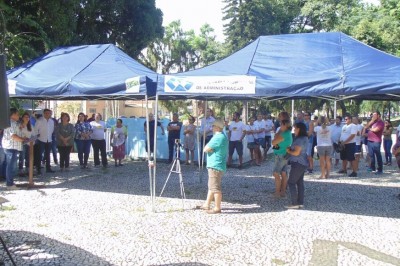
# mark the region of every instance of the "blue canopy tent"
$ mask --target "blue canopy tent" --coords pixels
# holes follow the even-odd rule
[[[10,97],[25,99],[56,100],[84,100],[101,99],[107,100],[146,99],[146,117],[148,117],[148,99],[156,95],[157,73],[140,64],[114,45],[110,44],[99,44],[65,47],[61,47],[11,70],[7,71],[9,93]],[[153,170],[149,167],[150,190],[153,202],[152,174]],[[30,173],[32,177],[33,166]]]
[[[338,100],[353,97],[368,99],[392,99],[400,96],[400,58],[385,53],[362,43],[340,32],[329,32],[327,33],[314,33],[262,36],[239,51],[213,64],[199,69],[168,76],[159,77],[157,93],[160,99],[190,98],[216,100],[229,99],[261,99],[322,97],[327,99]],[[245,81],[251,77],[255,79]],[[243,84],[238,86],[234,84]]]
[[[57,48],[49,53],[37,58],[11,70],[7,71],[7,75],[9,86],[10,97],[29,99],[74,100],[97,99],[144,99],[146,95],[150,97],[154,96],[156,91],[156,86],[157,74],[134,60],[113,44],[99,44],[97,45],[90,45],[63,47]]]

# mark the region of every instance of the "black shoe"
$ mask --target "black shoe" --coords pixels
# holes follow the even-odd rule
[[[55,171],[51,169],[47,169],[46,172],[49,173],[55,173]]]
[[[356,172],[352,172],[349,176],[350,177],[357,177],[357,173]]]

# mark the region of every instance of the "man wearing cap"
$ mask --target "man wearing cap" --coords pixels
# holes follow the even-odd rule
[[[222,192],[221,185],[221,180],[224,172],[226,172],[226,159],[228,147],[228,140],[226,136],[223,132],[224,124],[223,120],[217,119],[213,122],[212,127],[214,135],[208,143],[204,148],[204,151],[207,155],[207,166],[209,178],[208,181],[208,191],[207,198],[204,204],[195,208],[199,209],[206,210],[208,214],[214,214],[221,213]],[[210,208],[211,203],[214,199],[214,208]]]
[[[380,149],[382,140],[382,136],[384,128],[384,123],[381,118],[381,115],[379,111],[375,111],[372,115],[371,121],[364,127],[369,130],[367,140],[368,138],[368,153],[371,158],[371,162],[370,166],[369,171],[373,171],[376,174],[382,174],[383,170],[383,164],[382,157]],[[377,161],[378,167],[376,172],[375,172],[376,168],[375,159],[375,155]]]
[[[173,159],[173,154],[174,150],[175,142],[176,139],[180,140],[180,131],[183,123],[178,121],[179,118],[177,113],[174,113],[173,116],[173,120],[169,123],[167,127],[168,133],[168,138],[169,156],[168,163],[172,163]],[[179,154],[177,154],[178,159],[179,158]]]

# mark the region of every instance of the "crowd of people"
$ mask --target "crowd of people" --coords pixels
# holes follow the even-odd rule
[[[232,162],[232,156],[236,150],[239,159],[238,168],[242,170],[243,158],[243,138],[247,139],[247,145],[253,165],[259,166],[266,156],[271,146],[273,150],[274,158],[273,174],[275,182],[275,189],[272,196],[276,198],[285,198],[288,186],[291,204],[284,206],[288,209],[299,209],[304,207],[304,174],[314,172],[314,151],[315,149],[320,166],[320,179],[330,178],[333,162],[335,167],[340,167],[338,173],[354,177],[358,176],[359,169],[362,165],[361,159],[365,159],[367,171],[372,172],[376,175],[382,175],[384,165],[391,166],[393,156],[395,156],[398,168],[400,169],[400,125],[396,131],[396,142],[393,146],[392,138],[393,126],[389,120],[382,121],[380,111],[372,112],[371,118],[364,122],[357,117],[353,117],[349,114],[344,115],[344,120],[339,116],[330,121],[324,116],[311,118],[311,112],[298,112],[293,128],[288,112],[279,113],[277,121],[272,121],[270,116],[259,114],[255,117],[249,117],[247,126],[241,121],[239,112],[234,113],[230,123],[225,120],[225,128],[228,147],[228,153],[224,155],[220,150],[220,146],[215,146],[206,145],[204,152],[207,153],[207,158],[214,158],[207,166],[209,172],[208,195],[205,203],[195,208],[205,210],[209,213],[220,213],[222,193],[220,185],[220,178],[216,178],[216,170],[219,177],[227,169],[221,166],[221,162],[229,168]],[[214,132],[223,132],[219,128],[219,123],[215,123],[207,114],[206,119],[211,120]],[[215,162],[215,155],[209,156],[209,151],[213,153],[218,151],[220,155],[228,158],[219,158],[218,168]],[[383,141],[385,160],[384,164],[381,154],[381,147]],[[216,200],[214,208],[209,207],[212,199]],[[275,137],[271,140],[272,131]],[[206,112],[211,114],[211,109]],[[352,170],[348,175],[348,169]],[[341,159],[342,164],[338,165]]]
[[[333,165],[341,169],[337,173],[354,177],[358,177],[363,158],[368,171],[378,175],[382,175],[384,166],[391,166],[393,155],[400,170],[400,125],[396,131],[396,141],[393,146],[392,135],[394,129],[390,120],[383,121],[379,112],[375,111],[367,121],[346,114],[343,119],[339,116],[330,121],[324,116],[317,117],[308,112],[297,112],[297,117],[292,125],[290,114],[282,111],[274,122],[271,116],[260,113],[249,118],[247,125],[241,120],[240,112],[233,113],[232,120],[216,119],[210,107],[200,121],[200,126],[197,130],[195,117],[189,115],[187,124],[180,123],[178,114],[174,113],[166,128],[168,132],[168,164],[172,163],[174,158],[179,158],[181,145],[186,152],[185,165],[194,164],[196,142],[200,141],[200,162],[206,161],[209,172],[209,193],[205,204],[197,207],[212,213],[220,213],[221,179],[227,167],[231,167],[234,153],[238,154],[238,169],[243,169],[243,152],[245,147],[250,152],[251,165],[260,166],[267,156],[271,147],[274,159],[272,174],[275,181],[275,189],[272,196],[276,198],[286,197],[287,186],[290,189],[291,203],[287,208],[302,208],[304,201],[304,175],[314,171],[314,160],[318,158],[320,167],[320,179],[330,178]],[[29,144],[34,145],[34,163],[36,174],[40,175],[43,163],[46,171],[52,173],[50,160],[53,153],[53,164],[59,164],[60,171],[68,171],[70,166],[70,154],[74,151],[78,153],[79,164],[82,169],[88,168],[89,151],[92,146],[95,167],[108,168],[105,137],[106,125],[99,113],[95,114],[90,119],[83,113],[79,113],[77,123],[71,124],[69,113],[62,113],[59,119],[52,117],[52,110],[45,109],[42,116],[34,117],[26,112],[20,116],[17,110],[12,108],[10,112],[10,127],[0,131],[2,139],[0,153],[0,175],[6,177],[7,188],[16,189],[13,179],[18,166],[21,175],[26,173],[29,166]],[[121,119],[117,119],[116,125],[111,129],[111,140],[115,167],[123,166],[122,161],[125,157],[125,144],[127,136],[127,130]],[[154,115],[149,113],[149,125],[144,121],[144,132],[149,131],[149,144],[146,137],[146,150],[152,157],[154,152]],[[211,199],[215,200],[215,207],[210,209]],[[164,136],[165,130],[162,124],[158,123]],[[384,150],[384,163],[381,153],[382,142]],[[185,137],[180,142],[181,128]],[[243,141],[246,137],[247,147],[243,146]]]
[[[77,152],[80,166],[81,169],[87,169],[90,149],[93,148],[94,167],[108,168],[108,159],[106,149],[106,125],[102,118],[101,114],[96,113],[90,119],[83,113],[79,113],[77,122],[72,124],[68,113],[62,113],[59,119],[53,118],[51,109],[44,109],[42,115],[31,115],[25,111],[21,117],[17,109],[11,107],[10,112],[10,127],[0,130],[0,176],[5,177],[7,189],[11,190],[18,189],[14,182],[14,178],[18,173],[19,168],[19,175],[27,175],[29,171],[30,151],[30,146],[33,145],[33,162],[36,175],[41,175],[44,164],[47,173],[54,173],[51,162],[51,153],[53,156],[53,165],[59,165],[60,171],[69,171],[70,167],[70,160],[71,152]],[[127,129],[123,124],[121,119],[118,119],[115,126],[111,130],[110,143],[112,143],[113,155],[115,167],[123,166],[122,161],[125,157],[125,143],[127,136]]]

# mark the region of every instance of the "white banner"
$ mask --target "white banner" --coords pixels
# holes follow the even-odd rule
[[[140,77],[132,77],[134,78],[130,78],[126,79],[125,83],[126,85],[126,93],[139,93],[140,91]]]
[[[16,86],[17,82],[16,80],[12,80],[8,79],[8,87],[9,95],[15,95],[16,93]]]
[[[184,77],[172,76],[166,75],[164,82],[164,91],[170,93],[179,93],[208,94],[255,94],[255,88],[256,76],[204,76],[198,77],[190,76]]]

